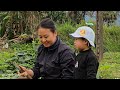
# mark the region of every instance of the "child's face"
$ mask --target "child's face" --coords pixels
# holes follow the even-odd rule
[[[83,40],[80,38],[75,38],[74,43],[75,48],[79,50],[84,50],[87,46],[88,48],[87,44],[88,42],[84,40]]]

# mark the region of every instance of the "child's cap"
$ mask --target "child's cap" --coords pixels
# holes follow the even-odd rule
[[[80,27],[73,33],[69,35],[72,36],[74,38],[78,38],[82,37],[88,40],[90,44],[94,47],[95,47],[94,43],[95,39],[95,34],[93,30],[94,29],[89,28],[91,27],[86,26],[82,26]]]

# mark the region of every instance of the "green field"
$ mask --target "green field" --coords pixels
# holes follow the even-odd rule
[[[14,61],[15,61],[20,64],[27,67],[28,68],[32,68],[35,56],[35,51],[32,44],[22,44],[24,45],[18,44],[13,44],[11,48],[12,49],[4,50],[1,52],[0,53],[0,79],[13,79],[17,78],[17,73],[16,75],[17,70],[12,63]],[[104,59],[100,61],[99,70],[98,68],[98,73],[99,79],[120,79],[120,52],[105,52],[103,58]],[[22,57],[18,56],[21,55],[22,55]]]
[[[98,73],[100,77],[100,78],[105,79],[120,79],[120,52],[108,52],[104,53],[104,55],[103,60],[100,61],[100,65],[99,68]]]

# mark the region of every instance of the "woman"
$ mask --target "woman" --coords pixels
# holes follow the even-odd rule
[[[75,63],[74,57],[74,53],[72,51],[67,45],[63,43],[57,35],[56,28],[54,23],[51,19],[47,18],[45,19],[43,19],[37,29],[41,44],[38,49],[38,53],[36,61],[34,68],[29,70],[24,67],[21,66],[24,71],[23,73],[20,73],[20,76],[26,77],[30,79],[30,78],[35,79],[37,79],[41,77],[43,79],[71,79],[75,78],[73,76],[74,72],[73,71]]]

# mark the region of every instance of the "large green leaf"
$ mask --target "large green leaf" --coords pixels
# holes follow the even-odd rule
[[[3,22],[5,20],[7,20],[12,16],[7,16],[3,18]]]

